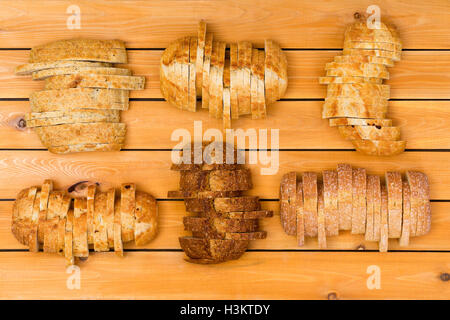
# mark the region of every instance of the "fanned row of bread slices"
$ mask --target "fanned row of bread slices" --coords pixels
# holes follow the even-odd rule
[[[46,179],[41,187],[32,187],[22,190],[18,195],[13,207],[12,220],[12,231],[17,240],[24,245],[29,246],[29,251],[38,252],[41,244],[43,247],[43,251],[49,253],[57,253],[65,257],[67,266],[75,264],[75,258],[88,259],[90,245],[96,252],[104,252],[113,249],[119,257],[123,255],[123,243],[134,241],[137,246],[145,245],[155,237],[157,229],[157,207],[156,200],[148,193],[137,191],[135,185],[131,183],[121,185],[120,195],[117,199],[114,187],[104,192],[98,191],[96,183],[85,185],[84,196],[73,198],[68,192],[53,190],[53,182]]]
[[[322,178],[315,172],[304,172],[298,180],[296,172],[287,173],[282,178],[280,186],[280,217],[283,228],[287,234],[297,236],[298,246],[303,246],[307,237],[318,237],[318,244],[321,249],[327,248],[327,237],[338,236],[340,230],[350,230],[352,234],[365,234],[365,240],[379,242],[379,250],[385,253],[388,249],[388,238],[398,238],[400,246],[408,246],[410,237],[426,235],[431,230],[431,210],[428,178],[424,173],[413,171],[406,171],[406,180],[402,180],[402,175],[398,172],[386,172],[384,184],[378,175],[367,175],[366,170],[361,168],[353,168],[347,164],[338,164],[337,170],[329,170],[323,171]]]
[[[74,152],[95,151],[119,151],[125,142],[126,127],[124,123],[120,123],[120,111],[129,109],[129,90],[144,90],[145,77],[133,76],[129,69],[113,66],[119,64],[127,63],[127,55],[125,44],[119,40],[70,39],[58,41],[32,48],[28,64],[17,66],[15,72],[19,75],[31,75],[33,80],[45,80],[44,90],[31,93],[30,100],[31,112],[25,115],[26,126],[34,129],[43,144],[50,152],[61,154]]]
[[[201,107],[209,110],[210,116],[222,120],[224,129],[231,127],[231,120],[246,115],[251,115],[253,119],[266,118],[266,107],[281,98],[285,93],[287,86],[287,62],[285,54],[274,41],[266,40],[264,50],[253,49],[251,43],[246,41],[230,44],[228,52],[226,42],[213,40],[213,33],[206,33],[206,25],[205,21],[200,21],[197,37],[185,37],[172,42],[164,52],[161,58],[160,67],[160,86],[163,97],[170,103],[183,110],[197,111],[197,98],[201,98]]]
[[[320,84],[328,84],[327,95],[323,108],[322,117],[329,120],[330,126],[337,127],[342,136],[347,140],[351,141],[356,150],[368,155],[387,156],[395,155],[403,152],[406,146],[406,142],[401,140],[400,128],[392,125],[392,119],[387,119],[388,103],[390,92],[389,85],[382,84],[384,79],[389,79],[389,73],[387,67],[393,66],[394,62],[400,60],[402,45],[397,31],[393,27],[380,22],[379,29],[370,29],[365,18],[361,15],[358,20],[346,28],[343,54],[335,57],[334,61],[326,64],[326,76],[320,78]]]
[[[183,219],[185,230],[192,232],[192,236],[184,236],[179,238],[180,244],[185,253],[188,257],[187,261],[200,264],[212,264],[237,259],[246,251],[250,240],[265,239],[267,234],[259,229],[259,218],[272,217],[274,212],[262,210],[259,202],[259,198],[255,196],[244,196],[243,192],[252,188],[251,174],[249,169],[237,163],[225,163],[221,160],[196,164],[192,162],[172,165],[172,169],[180,172],[180,189],[175,191],[169,191],[168,196],[172,198],[184,198],[187,214]],[[222,154],[222,151],[214,150],[215,155]]]

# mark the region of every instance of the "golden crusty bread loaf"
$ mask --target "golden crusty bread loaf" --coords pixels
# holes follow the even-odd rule
[[[196,111],[193,91],[201,100],[202,108],[209,109],[210,116],[223,120],[224,129],[231,127],[231,119],[237,119],[241,115],[251,115],[255,119],[264,118],[266,114],[266,107],[278,100],[284,95],[288,85],[286,56],[277,43],[271,40],[266,40],[264,51],[252,49],[252,44],[246,40],[238,43],[231,43],[229,55],[225,53],[226,42],[214,41],[212,34],[206,32],[206,22],[200,21],[197,37],[187,37],[190,41],[189,57],[186,62],[179,58],[184,52],[183,40],[179,39],[171,43],[163,53],[160,63],[160,89],[165,100],[182,110]],[[189,83],[183,80],[183,76],[177,76],[178,72],[182,75],[184,66],[189,70]],[[185,96],[185,91],[189,93],[191,103],[188,108],[181,98]]]
[[[393,67],[393,61],[400,61],[402,47],[398,32],[394,27],[381,22],[378,29],[368,28],[366,17],[361,14],[355,16],[356,21],[348,26],[345,32],[343,54],[335,57],[334,61],[326,64],[326,76],[319,78],[319,83],[328,85],[327,97],[323,106],[322,117],[329,120],[330,126],[336,126],[344,138],[351,141],[356,150],[367,155],[380,156],[394,156],[404,151],[407,142],[401,140],[400,133],[400,128],[392,125],[392,120],[385,119],[388,111],[389,86],[381,84],[384,79],[389,79],[389,74],[386,67]]]
[[[134,240],[137,246],[145,245],[155,237],[157,228],[157,209],[156,200],[149,194],[135,190],[134,184],[124,184],[121,189],[135,196],[121,195],[121,199],[116,199],[114,189],[102,192],[97,189],[95,184],[91,184],[86,187],[87,192],[86,196],[77,196],[74,200],[68,193],[53,190],[51,180],[46,180],[42,187],[33,187],[22,190],[18,195],[14,203],[13,208],[11,229],[17,240],[24,245],[28,246],[33,253],[39,250],[39,244],[43,245],[44,252],[58,253],[64,256],[68,265],[74,264],[74,257],[87,258],[89,254],[89,246],[93,245],[94,251],[108,251],[112,248],[122,248],[122,242],[129,242]],[[115,232],[115,222],[119,222],[119,233]]]

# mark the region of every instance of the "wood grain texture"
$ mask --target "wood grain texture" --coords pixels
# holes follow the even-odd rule
[[[398,99],[446,99],[450,90],[450,51],[403,51],[402,60],[389,69],[390,79],[385,82],[391,86],[391,99]],[[325,64],[332,61],[334,56],[343,54],[338,50],[319,51],[311,50],[304,51],[285,51],[288,63],[288,88],[284,98],[290,99],[303,98],[326,98],[326,85],[319,85],[318,78],[325,75]],[[0,98],[28,98],[31,92],[42,89],[44,85],[43,81],[32,81],[31,77],[14,75],[14,68],[18,65],[26,63],[29,55],[29,50],[2,50],[0,54]],[[139,91],[131,91],[130,98],[162,98],[159,86],[159,61],[163,50],[144,50],[140,51],[128,50],[129,64],[120,66],[131,69],[134,75],[146,76],[145,90]]]
[[[74,1],[57,1],[9,0],[0,2],[2,17],[0,24],[0,41],[3,47],[16,47],[33,46],[39,44],[42,38],[57,40],[73,37],[108,38],[119,38],[127,41],[127,46],[133,48],[157,48],[166,47],[171,40],[190,34],[195,35],[198,21],[203,18],[208,24],[208,31],[213,32],[215,39],[228,42],[250,40],[262,48],[264,39],[270,38],[279,42],[282,47],[299,48],[337,48],[342,46],[345,26],[353,21],[353,14],[358,11],[364,12],[374,2],[370,0],[345,0],[329,2],[313,2],[305,0],[260,1],[254,0],[214,1],[124,1],[120,2],[79,0],[75,2],[81,8],[81,30],[68,30],[66,26],[66,9]],[[450,48],[450,28],[449,24],[450,6],[447,0],[411,1],[397,1],[381,0],[376,3],[380,8],[382,19],[393,22],[397,27],[405,48]],[[104,30],[110,31],[106,36]]]
[[[125,181],[132,181],[136,183],[138,189],[148,192],[157,198],[166,198],[168,190],[178,190],[179,173],[170,170],[171,162],[171,151],[134,151],[83,153],[57,156],[45,151],[5,151],[0,151],[0,199],[13,199],[21,189],[34,185],[40,185],[44,179],[53,179],[58,187],[65,188],[79,181],[88,180],[98,181],[108,185],[118,186]],[[348,163],[356,167],[362,167],[367,169],[367,174],[376,174],[383,175],[387,171],[397,171],[416,170],[421,171],[428,175],[431,191],[431,199],[450,199],[450,173],[448,169],[448,152],[406,152],[396,157],[369,157],[353,151],[279,151],[279,171],[273,175],[261,175],[261,169],[270,167],[259,163],[248,165],[251,171],[254,188],[248,193],[267,199],[277,199],[279,192],[279,183],[282,175],[291,171],[303,172],[310,171],[335,170],[337,163]]]
[[[192,299],[193,292],[197,299],[327,299],[330,293],[335,293],[339,299],[450,299],[449,284],[439,279],[442,273],[449,272],[450,264],[447,253],[371,253],[357,252],[353,253],[309,252],[246,252],[241,259],[217,265],[198,265],[184,262],[182,252],[127,252],[124,258],[115,257],[113,253],[96,254],[80,265],[80,290],[69,290],[66,285],[69,275],[65,273],[64,260],[56,255],[38,254],[40,257],[24,252],[0,253],[0,298],[30,299],[38,296],[42,299],[119,299]],[[369,276],[366,269],[372,265],[379,266],[381,274],[381,290],[368,290],[367,283]],[[45,284],[45,290],[35,284]]]
[[[150,244],[137,248],[133,243],[125,244],[124,249],[156,249],[160,250],[175,249],[181,249],[177,237],[190,234],[183,227],[182,217],[186,215],[183,201],[158,201],[159,213],[159,224],[157,237]],[[441,250],[450,251],[450,244],[447,236],[450,232],[450,217],[448,213],[450,209],[450,203],[433,203],[432,204],[432,226],[429,235],[411,238],[410,246],[399,248],[398,239],[390,239],[389,250],[425,250],[430,251]],[[251,241],[249,249],[280,250],[318,250],[317,239],[307,238],[304,247],[298,247],[295,237],[286,235],[281,226],[280,222],[278,201],[261,201],[262,209],[274,211],[274,217],[260,220],[260,228],[268,233],[267,239]],[[327,250],[378,250],[378,243],[365,241],[363,236],[357,235],[352,235],[348,232],[341,231],[339,236],[327,238]],[[0,201],[0,249],[27,249],[21,244],[14,238],[10,227],[11,223],[12,201]]]
[[[249,117],[243,117],[233,122],[233,129],[279,129],[279,148],[284,149],[353,149],[352,144],[342,138],[337,129],[329,127],[328,121],[321,118],[321,112],[323,101],[280,101],[270,106],[267,119],[253,120]],[[129,110],[122,112],[121,121],[127,123],[127,137],[124,148],[131,149],[170,149],[175,144],[170,139],[173,131],[178,128],[187,129],[193,136],[194,126],[194,121],[202,121],[203,132],[210,128],[221,128],[221,121],[210,118],[207,111],[201,110],[195,113],[182,111],[163,101],[131,101]],[[450,101],[394,101],[390,103],[388,118],[394,119],[394,125],[401,128],[402,139],[407,140],[407,149],[450,149]],[[0,101],[0,148],[43,148],[36,134],[30,129],[24,130],[17,127],[18,120],[29,111],[29,101]],[[271,142],[268,136],[269,147]]]

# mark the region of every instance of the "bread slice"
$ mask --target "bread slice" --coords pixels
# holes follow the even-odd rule
[[[219,233],[228,233],[251,232],[256,232],[259,226],[258,220],[250,219],[233,219],[213,218],[191,217],[187,216],[183,218],[183,222],[185,230],[189,231],[198,232],[205,232],[207,233],[212,230]]]
[[[363,118],[372,118],[377,119],[386,117],[388,106],[388,101],[384,99],[372,99],[369,97],[363,99],[353,98],[337,98],[333,97],[331,98],[326,98],[323,107],[322,118],[346,117]]]
[[[365,126],[386,127],[391,127],[393,123],[391,119],[375,119],[353,118],[332,118],[330,119],[329,120],[329,125],[332,126]]]
[[[277,100],[278,90],[278,84],[276,80],[276,71],[278,66],[279,56],[279,50],[276,50],[275,43],[271,40],[265,40],[265,63],[264,67],[265,73],[265,89],[266,105],[269,105]]]
[[[338,200],[339,222],[339,230],[351,230],[352,226],[352,208],[353,180],[352,167],[347,164],[337,164],[338,182]]]
[[[73,253],[74,257],[85,258],[89,257],[89,252],[87,232],[87,202],[85,198],[74,198],[74,208],[73,231]]]
[[[299,246],[303,246],[305,241],[304,239],[305,237],[304,215],[303,191],[303,184],[300,180],[297,184],[296,191],[296,201],[295,205],[296,209],[296,231],[297,245]]]
[[[166,101],[182,110],[182,103],[180,103],[180,98],[184,96],[183,87],[184,83],[182,79],[182,57],[184,41],[183,37],[169,44],[169,45],[164,51],[160,60],[160,88],[162,95]]]
[[[367,178],[366,204],[366,221],[365,240],[368,241],[375,241],[374,238],[374,192],[375,182],[376,176],[372,175],[368,175]]]
[[[119,151],[123,146],[123,142],[119,143],[113,143],[109,144],[101,143],[87,143],[71,145],[56,146],[52,147],[52,146],[48,147],[48,151],[55,154],[65,154],[83,152],[89,152],[100,151],[104,152],[111,151]]]
[[[65,228],[66,220],[67,219],[61,219],[58,221],[57,228],[57,251],[58,255],[64,255],[65,235],[66,230],[65,232],[66,226]]]
[[[49,196],[46,219],[49,220],[54,219],[52,218],[58,217],[59,219],[59,215],[63,198],[63,194],[64,195],[62,191],[52,191]]]
[[[327,76],[352,77],[361,77],[376,78],[389,79],[389,74],[386,67],[380,64],[360,63],[340,63],[332,62],[326,64],[325,69],[327,72]]]
[[[327,170],[323,172],[323,178],[324,210],[325,224],[326,236],[337,236],[339,233],[339,222],[338,199],[338,176],[337,171]]]
[[[98,192],[95,197],[94,225],[93,232],[94,230],[93,238],[94,250],[97,252],[104,252],[109,251],[108,237],[107,230],[107,225],[106,221],[108,194],[104,192]]]
[[[192,259],[209,259],[214,261],[215,263],[239,258],[246,250],[248,246],[248,240],[229,240],[207,239],[188,237],[180,237],[179,239],[181,247],[187,256]]]
[[[48,69],[35,72],[31,75],[33,80],[44,80],[50,77],[59,75],[88,74],[114,75],[131,76],[131,70],[123,68],[107,67],[93,67],[90,66],[86,67],[69,67]]]
[[[384,156],[390,156],[397,155],[401,153],[405,150],[406,145],[406,141],[394,141],[372,140],[368,140],[356,139],[351,141],[356,150],[363,153],[367,155]]]
[[[401,131],[399,127],[392,127],[370,126],[364,126],[353,125],[349,126],[339,126],[338,129],[341,134],[346,140],[363,139],[371,140],[390,141],[400,140]]]
[[[108,245],[108,249],[110,248],[114,248],[114,222],[115,200],[115,190],[116,189],[112,188],[106,192],[106,211],[103,213],[102,218],[104,221],[106,231],[107,235]]]
[[[87,226],[87,234],[88,244],[94,244],[94,237],[95,229],[94,222],[95,202],[96,188],[96,184],[90,184],[87,188],[87,198],[86,196],[87,204],[87,210],[86,214]]]
[[[420,172],[416,171],[407,171],[406,174],[407,180],[410,187],[411,197],[410,196],[411,212],[411,236],[419,236],[424,235],[428,233],[430,228],[431,212],[429,202],[429,190],[428,179],[426,175]]]
[[[125,242],[134,241],[135,217],[135,208],[136,202],[135,198],[136,190],[135,184],[131,183],[122,184],[121,189],[120,207],[121,219],[122,241]]]
[[[127,54],[125,48],[104,48],[100,49],[88,48],[79,48],[75,50],[70,50],[63,48],[43,48],[38,51],[33,48],[30,53],[29,63],[38,63],[62,60],[87,61],[96,62],[119,63],[123,64],[127,63]]]
[[[222,119],[223,117],[223,100],[224,78],[225,55],[226,47],[226,43],[224,42],[219,42],[218,61],[218,70],[216,79],[217,93],[217,106],[215,110],[216,111],[215,115],[216,119]]]
[[[123,143],[125,136],[126,128],[124,123],[77,123],[75,124],[65,124],[53,126],[34,128],[37,134],[44,146],[49,147],[80,144],[87,143],[114,143],[119,144]]]
[[[29,114],[25,114],[26,126],[29,128],[46,126],[50,126],[62,124],[85,123],[95,122],[99,122],[116,123],[120,121],[120,114],[118,110],[85,110],[86,112],[82,111],[78,111],[63,113],[59,116],[51,117],[41,117],[37,118],[35,113],[31,114],[32,119]],[[59,113],[57,111],[49,113]]]
[[[39,214],[40,208],[39,209],[40,202],[40,198],[41,192],[37,190],[33,204],[33,206],[31,218],[31,226],[30,233],[28,241],[29,251],[32,252],[38,252],[39,250],[38,229],[39,218]]]
[[[129,90],[86,88],[69,88],[71,89],[48,90],[33,92],[30,96],[30,105],[32,113],[36,113],[58,111],[66,112],[75,109],[100,109],[123,110],[128,110],[129,102]]]
[[[123,257],[123,246],[122,235],[121,208],[121,203],[119,202],[115,202],[114,211],[114,224],[113,228],[114,236],[114,251],[116,256]]]
[[[334,61],[338,63],[366,63],[381,64],[386,66],[387,67],[392,67],[394,64],[393,60],[389,58],[373,56],[363,55],[339,55],[341,56],[336,56],[334,57]]]
[[[252,119],[258,119],[260,118],[258,100],[258,80],[257,75],[258,71],[257,71],[259,63],[259,56],[258,49],[252,49],[251,67],[250,86],[250,99]]]
[[[373,185],[372,187],[373,195],[373,241],[380,241],[381,237],[381,186],[380,177],[378,176],[372,176],[371,181]]]
[[[365,97],[369,96],[387,99],[391,98],[390,97],[390,85],[365,83],[339,84],[329,84],[327,87],[327,97]]]
[[[212,45],[211,61],[210,65],[209,82],[209,104],[208,102],[209,113],[211,117],[215,117],[217,110],[219,102],[218,101],[218,83],[217,79],[219,75],[218,63],[219,51],[219,42],[214,41]]]
[[[324,200],[323,185],[320,183],[318,183],[317,211],[318,219],[318,241],[319,249],[326,249],[327,246],[326,241],[325,214],[324,213]]]
[[[239,113],[241,115],[251,114],[251,105],[250,103],[251,97],[250,93],[251,89],[251,76],[252,44],[249,42],[238,42],[238,66],[239,70],[238,75],[242,82],[238,89]]]
[[[232,170],[191,171],[180,171],[180,190],[185,191],[233,191],[248,190],[252,188],[251,174],[249,169],[245,168]]]
[[[79,88],[95,88],[112,89],[135,90],[143,90],[145,85],[145,77],[139,76],[106,75],[96,74],[71,74],[69,75],[58,75],[50,77],[45,80],[44,90]]]
[[[410,223],[411,205],[411,192],[410,187],[407,181],[403,181],[402,184],[402,188],[403,198],[402,200],[403,204],[402,227],[401,236],[399,241],[399,245],[403,247],[408,246],[409,244],[410,233],[411,227]]]
[[[400,52],[402,49],[402,45],[398,43],[380,42],[357,41],[350,41],[350,40],[344,42],[344,48],[348,48],[369,49],[376,49],[390,51]]]
[[[345,32],[345,41],[361,41],[380,42],[397,43],[401,44],[397,31],[391,26],[386,25],[380,21],[379,28],[369,28],[366,23],[365,19],[361,19],[348,26]]]
[[[231,113],[232,119],[239,119],[239,101],[238,96],[239,84],[238,71],[239,73],[238,66],[238,48],[236,43],[230,43],[230,95]]]
[[[225,235],[225,239],[238,240],[236,241],[249,240],[255,240],[264,239],[268,236],[266,231],[258,231],[257,232],[253,232],[233,233],[226,233]]]
[[[383,183],[381,186],[381,213],[380,232],[379,251],[382,252],[387,252],[388,250],[388,198],[386,186]]]
[[[230,88],[224,88],[223,95],[223,128],[224,130],[229,129],[231,129],[231,101]]]
[[[302,175],[303,192],[304,202],[304,216],[305,236],[312,237],[316,237],[318,234],[318,227],[317,204],[318,199],[317,182],[317,174],[312,172],[304,172]]]
[[[185,110],[189,110],[189,89],[190,81],[189,83],[190,70],[189,66],[190,56],[190,37],[182,37],[182,45],[181,49],[177,55],[175,69],[176,69],[177,83],[180,87],[181,94],[175,98],[180,109]]]
[[[352,215],[352,227],[351,234],[364,234],[366,226],[366,189],[367,185],[366,176],[366,169],[358,168],[353,170],[353,186],[352,199],[353,204]]]
[[[390,59],[394,61],[400,61],[400,53],[398,52],[387,51],[383,50],[373,49],[360,49],[348,48],[344,48],[343,50],[343,54],[346,55],[366,55],[380,57],[386,58]]]
[[[288,235],[297,235],[297,189],[297,177],[295,172],[291,172],[286,174],[282,178],[280,186],[281,202],[280,218],[283,229]]]
[[[157,228],[157,221],[158,217],[157,204],[155,199],[149,194],[144,192],[137,191],[135,196],[136,200],[135,219],[134,237],[136,246],[141,246],[146,244],[150,241],[156,236]]]
[[[273,217],[273,211],[261,210],[257,210],[259,211],[238,212],[231,212],[223,213],[220,217],[227,219],[255,219]]]
[[[32,50],[35,54],[38,53],[42,50],[53,49],[64,49],[68,51],[81,49],[85,49],[85,48],[93,50],[105,49],[125,49],[125,45],[123,41],[114,39],[110,40],[103,40],[80,38],[74,38],[72,39],[56,40],[56,41],[33,47]]]
[[[113,64],[109,63],[84,61],[58,60],[60,61],[51,61],[39,63],[31,63],[20,65],[15,68],[15,75],[29,75],[33,73],[38,72],[45,70],[61,68],[68,68],[73,67],[77,68],[86,67],[111,67]]]
[[[206,24],[202,19],[199,23],[197,39],[198,39],[198,43],[196,55],[196,60],[195,64],[196,68],[196,80],[195,84],[196,90],[196,96],[201,98],[202,92],[203,69],[204,60],[204,56],[206,37]]]
[[[45,222],[47,218],[48,202],[50,194],[53,190],[53,182],[50,180],[45,180],[41,187],[41,190],[39,207],[40,213],[39,211],[38,228],[38,241],[43,244],[44,240]]]
[[[386,172],[385,177],[388,196],[388,232],[389,238],[400,238],[401,234],[402,224],[402,203],[403,205],[402,196],[403,195],[402,188],[402,180],[400,172]]]
[[[12,224],[11,227],[13,233],[16,238],[20,243],[25,245],[29,245],[30,241],[30,237],[32,236],[32,231],[37,224],[33,221],[33,215],[35,199],[38,192],[38,187],[32,187],[23,190],[19,193],[14,203],[13,208]]]
[[[171,190],[173,191],[168,191],[168,198],[194,199],[210,199],[218,197],[232,197],[241,196],[243,192],[239,191],[189,191],[175,190]]]
[[[324,77],[319,77],[319,83],[322,84],[348,84],[363,83],[382,84],[383,79],[370,77],[371,78],[365,77],[343,77],[328,76]],[[267,95],[267,91],[266,89],[266,93]]]
[[[214,208],[217,212],[222,213],[230,212],[251,211],[255,211],[260,210],[259,198],[255,196],[242,196],[244,197],[222,198],[214,198]]]
[[[205,44],[204,61],[203,65],[202,84],[202,108],[208,109],[209,107],[209,93],[211,62],[211,58],[213,42],[213,36],[211,33],[207,33],[206,36]]]
[[[189,65],[189,82],[188,99],[188,103],[187,110],[192,112],[196,111],[197,96],[196,91],[197,93],[197,85],[196,74],[197,70],[196,63],[197,55],[198,37],[190,37],[190,46],[189,55],[190,57],[188,67]]]
[[[73,226],[74,214],[72,209],[71,208],[68,212],[65,226],[64,247],[64,254],[66,262],[66,267],[73,265],[74,265],[73,244]]]
[[[43,251],[46,253],[57,253],[58,251],[58,231],[59,219],[60,218],[56,217],[46,221],[46,228],[44,234],[44,238]]]
[[[265,60],[265,55],[263,51],[259,51],[258,53],[259,59],[258,57],[257,74],[257,78],[258,84],[257,95],[259,115],[260,118],[266,118],[266,114],[267,112],[266,108],[265,89],[265,70],[264,66]],[[280,90],[283,90],[283,84],[284,83],[280,84]]]

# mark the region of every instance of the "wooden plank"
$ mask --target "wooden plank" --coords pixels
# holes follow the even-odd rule
[[[106,186],[117,186],[126,181],[136,182],[138,188],[149,193],[158,198],[166,198],[168,190],[178,190],[179,173],[169,169],[171,164],[171,151],[126,151],[111,153],[82,153],[67,155],[54,155],[46,151],[16,151],[2,150],[0,154],[0,199],[13,199],[21,189],[34,185],[39,185],[46,179],[54,179],[57,188],[69,186],[79,181],[88,180],[101,182]],[[279,193],[278,189],[281,176],[285,173],[291,171],[314,171],[319,172],[336,168],[337,163],[348,163],[353,166],[366,168],[368,174],[375,174],[384,175],[387,170],[395,171],[418,170],[428,175],[431,189],[431,199],[450,199],[450,172],[448,168],[449,152],[406,152],[398,156],[390,157],[376,157],[366,156],[353,151],[280,151],[279,156],[279,162],[278,171],[273,175],[261,175],[261,168],[269,168],[271,164],[263,165],[259,163],[249,165],[253,175],[254,188],[248,193],[268,199],[277,199]],[[277,169],[275,157],[273,168]]]
[[[159,213],[159,225],[157,237],[148,245],[141,247],[137,247],[132,244],[125,244],[125,249],[181,249],[177,237],[190,234],[183,229],[182,217],[186,214],[183,201],[158,201]],[[399,247],[397,239],[390,239],[389,250],[425,250],[429,251],[438,250],[450,251],[450,244],[447,237],[450,232],[450,217],[448,213],[450,209],[450,203],[440,203],[432,202],[432,225],[431,232],[425,236],[411,238],[410,246],[406,247]],[[298,247],[295,238],[285,234],[281,227],[279,215],[279,201],[261,201],[263,209],[274,211],[274,217],[260,220],[261,229],[268,232],[268,239],[251,241],[249,249],[282,250],[318,250],[317,239],[307,238],[305,247]],[[327,238],[327,250],[378,250],[378,243],[365,241],[363,236],[350,234],[350,232],[341,232],[340,236]],[[12,201],[0,201],[0,249],[26,249],[26,247],[20,244],[14,237],[10,229],[12,208]]]
[[[190,34],[195,36],[198,20],[203,19],[208,22],[208,30],[214,33],[214,38],[229,42],[234,41],[252,40],[257,46],[262,47],[265,37],[279,41],[282,47],[299,48],[336,48],[342,45],[345,26],[353,21],[354,12],[364,12],[374,2],[370,0],[344,0],[337,2],[313,2],[306,0],[262,1],[253,0],[239,1],[124,1],[118,2],[81,0],[76,2],[81,11],[81,28],[77,30],[68,30],[66,21],[69,16],[66,11],[73,1],[61,1],[5,0],[0,3],[2,18],[0,22],[0,41],[5,48],[26,47],[41,44],[42,39],[63,39],[73,37],[108,38],[119,38],[127,41],[128,47],[139,48],[165,48],[170,41]],[[449,48],[450,40],[450,28],[449,22],[450,7],[448,1],[442,0],[418,1],[397,1],[381,0],[376,3],[381,8],[381,18],[394,23],[398,28],[405,48]]]
[[[253,120],[249,117],[243,117],[233,121],[233,129],[279,129],[279,148],[284,149],[353,149],[352,143],[344,140],[336,128],[329,127],[328,121],[321,118],[322,101],[280,101],[271,106],[268,110],[268,118],[259,120]],[[177,128],[183,128],[194,134],[194,121],[202,121],[203,132],[210,128],[221,128],[222,122],[211,118],[207,111],[201,110],[195,113],[181,111],[163,101],[131,101],[130,110],[122,112],[122,121],[126,123],[128,132],[125,148],[130,149],[152,149],[171,148],[174,144],[170,139],[173,131]],[[394,120],[394,125],[401,127],[402,136],[407,142],[407,149],[450,149],[450,101],[394,101],[390,103],[388,116]],[[0,148],[44,148],[34,132],[17,127],[18,120],[29,110],[29,103],[25,101],[0,101]],[[270,136],[268,142],[270,147]]]
[[[449,284],[439,279],[442,273],[449,272],[450,264],[447,253],[371,253],[357,252],[353,253],[309,252],[249,252],[238,260],[216,265],[198,265],[184,262],[182,252],[134,252],[126,253],[124,258],[115,257],[113,253],[98,254],[91,256],[89,260],[80,264],[80,289],[68,289],[67,283],[71,284],[70,274],[65,273],[64,260],[56,255],[42,254],[38,257],[25,252],[2,252],[0,258],[0,299],[184,299],[233,299],[327,299],[334,294],[340,299],[450,299]],[[380,277],[380,289],[368,289],[369,278],[374,271],[367,271],[369,266],[379,267]]]
[[[398,99],[449,99],[448,93],[450,89],[450,51],[403,51],[402,60],[389,69],[391,79],[385,82],[391,86],[391,98]],[[326,94],[326,86],[318,84],[318,77],[325,75],[325,64],[333,60],[334,56],[341,55],[342,51],[337,50],[323,51],[308,50],[304,51],[287,51],[289,85],[286,94],[283,98],[324,98]],[[29,94],[44,87],[43,81],[32,81],[31,77],[19,76],[14,76],[14,68],[18,65],[26,63],[29,55],[29,50],[12,51],[3,49],[0,53],[2,64],[0,71],[0,98],[28,98]],[[146,89],[141,91],[131,91],[131,98],[162,98],[159,86],[159,62],[162,52],[161,50],[146,50],[138,51],[128,50],[129,64],[123,66],[131,69],[135,75],[146,76]]]

